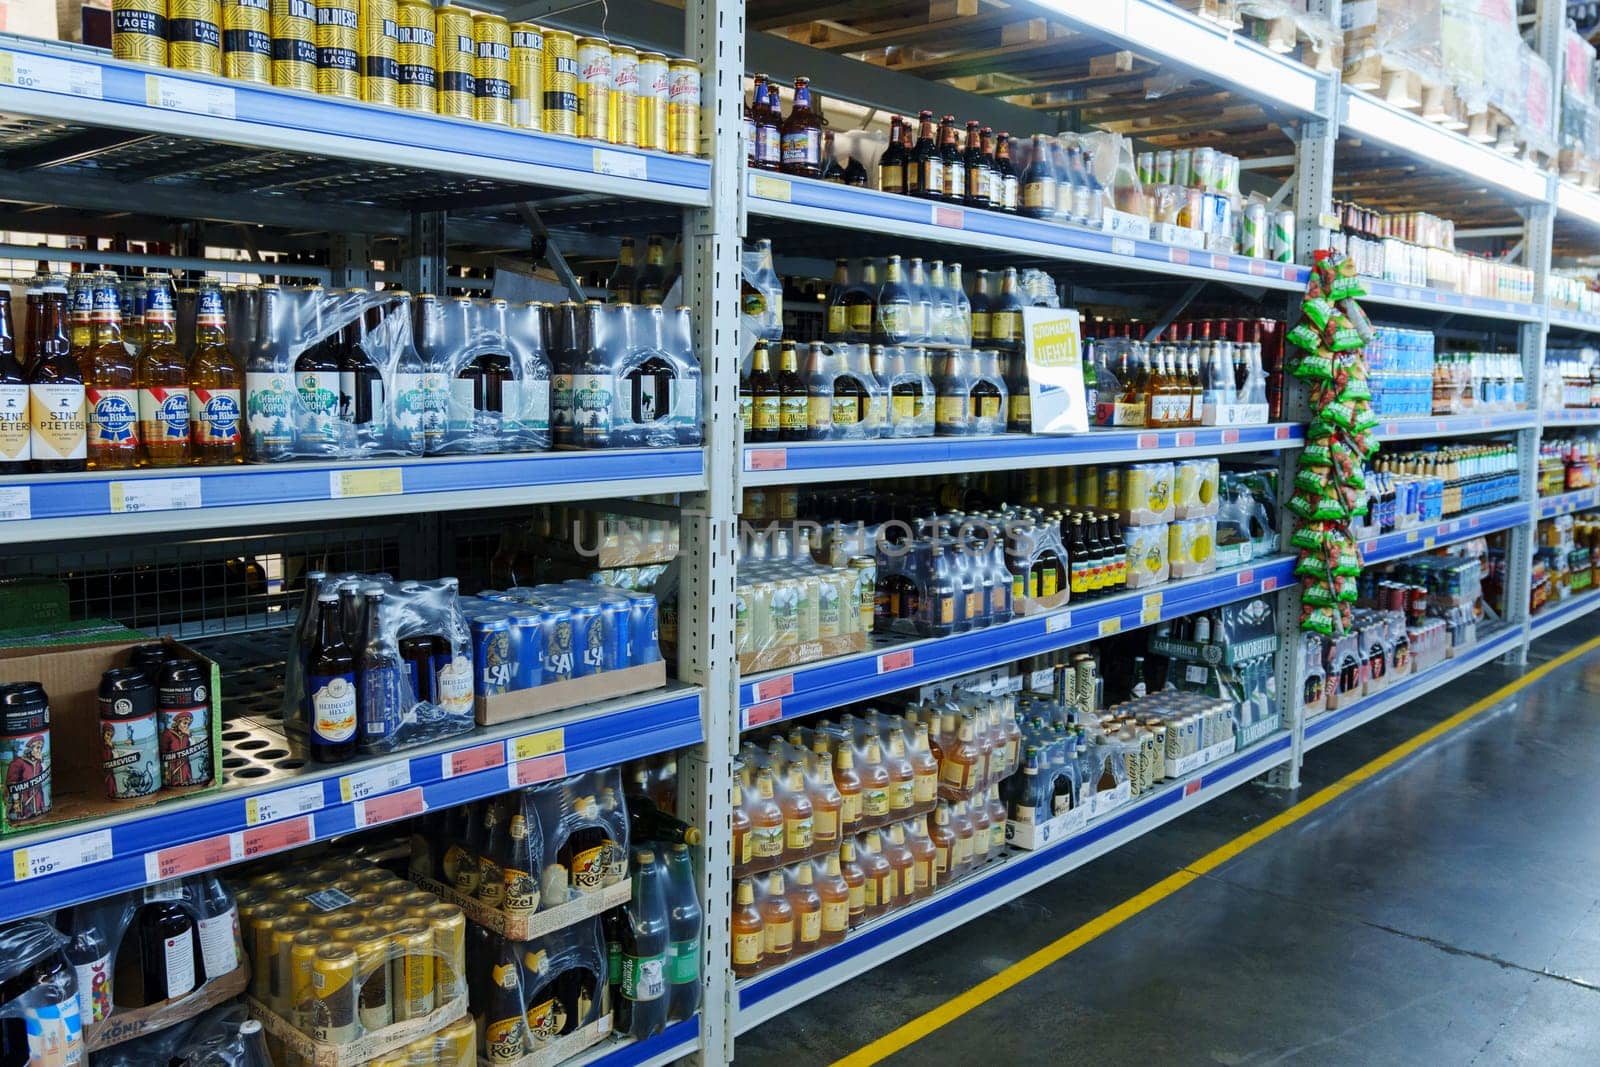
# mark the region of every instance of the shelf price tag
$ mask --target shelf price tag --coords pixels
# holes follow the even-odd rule
[[[378,794],[394,790],[411,783],[409,760],[398,760],[349,775],[342,776],[339,781],[340,795],[344,803],[360,801]]]
[[[747,707],[743,711],[743,720],[741,726],[742,730],[748,730],[782,719],[782,699],[773,699]]]
[[[748,471],[759,471],[782,470],[787,469],[787,448],[747,448],[744,455],[744,469]]]
[[[1263,593],[1275,591],[1277,587],[1277,577],[1266,577],[1261,582],[1260,589]]]
[[[146,883],[154,883],[164,881],[202,870],[224,865],[241,859],[243,854],[242,833],[226,833],[183,845],[169,847],[145,855]]]
[[[388,794],[369,800],[357,800],[354,805],[354,821],[359,829],[417,815],[423,813],[427,808],[422,789],[419,785],[400,792]]]
[[[1111,250],[1114,255],[1133,257],[1137,254],[1137,246],[1133,239],[1125,237],[1112,237],[1111,242]]]
[[[15,849],[12,854],[13,879],[20,882],[31,878],[54,874],[110,859],[113,855],[112,832],[107,829],[78,835],[38,845]]]
[[[1062,611],[1045,617],[1045,634],[1054,634],[1070,628],[1071,624],[1071,611]]]
[[[1121,617],[1118,615],[1100,621],[1098,629],[1099,636],[1103,638],[1114,635],[1120,632],[1121,628]]]
[[[1197,778],[1185,784],[1183,796],[1187,797],[1197,793],[1202,787],[1203,779]]]
[[[246,821],[250,827],[296,815],[302,815],[319,810],[324,806],[323,786],[319,781],[248,798],[245,803]]]
[[[228,119],[236,118],[236,91],[228,86],[194,82],[151,74],[146,77],[146,101],[149,106]]]
[[[304,815],[284,820],[242,832],[242,856],[247,859],[269,854],[309,843],[315,837],[313,817],[309,815]]]
[[[909,668],[914,665],[914,649],[904,649],[898,651],[882,654],[877,657],[877,673],[882,674]]]
[[[1251,584],[1254,579],[1254,575],[1253,568],[1247,568],[1238,572],[1236,583],[1237,586],[1242,587]]]
[[[791,202],[791,183],[784,179],[761,175],[753,176],[751,190],[753,195],[760,198],[787,203]]]
[[[0,487],[0,521],[16,521],[31,519],[31,489],[26,486],[13,486],[11,487]]]
[[[404,492],[402,471],[397,467],[329,471],[330,497],[336,499],[355,497],[390,495],[399,495]]]
[[[537,758],[560,752],[565,749],[564,728],[556,729],[521,735],[508,741],[508,758],[514,762]]]
[[[96,99],[103,99],[102,76],[100,67],[60,59],[9,52],[0,52],[0,81],[17,87]]]
[[[753,687],[754,697],[757,702],[762,702],[789,695],[794,692],[794,677],[792,673],[756,683]]]
[[[506,750],[503,742],[492,742],[441,755],[441,775],[446,779],[470,773],[474,773],[504,765],[506,761]]]
[[[932,210],[932,225],[956,229],[964,229],[964,213],[962,209],[950,207],[934,206]]]
[[[632,153],[596,148],[593,152],[593,173],[643,180],[647,180],[647,166],[646,157]]]
[[[566,753],[561,751],[553,754],[518,761],[508,766],[508,780],[510,788],[516,788],[565,777],[567,773]]]
[[[1163,602],[1163,594],[1159,592],[1154,592],[1145,595],[1142,599],[1141,608],[1141,625],[1150,625],[1160,622],[1161,618]]]
[[[196,509],[202,507],[201,479],[190,477],[186,478],[166,478],[136,479],[112,482],[108,488],[111,513],[133,513],[159,511]]]

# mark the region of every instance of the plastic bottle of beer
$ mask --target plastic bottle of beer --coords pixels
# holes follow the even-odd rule
[[[638,1040],[657,1033],[665,1028],[668,1016],[665,967],[670,940],[667,900],[662,869],[653,850],[641,849],[634,851],[632,897],[625,907],[621,931],[621,962],[620,995],[615,1006],[617,1031]]]

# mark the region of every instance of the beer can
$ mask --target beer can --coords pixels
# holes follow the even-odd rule
[[[574,645],[574,635],[570,609],[564,606],[547,606],[539,611],[540,624],[543,631],[544,660],[542,676],[545,683],[568,680],[574,677],[576,655]]]
[[[313,0],[271,0],[273,49],[273,85],[312,91],[316,88],[317,61],[317,7]]]
[[[1172,184],[1182,187],[1188,187],[1191,183],[1191,173],[1193,149],[1177,149],[1173,154]]]
[[[503,16],[477,12],[472,16],[476,49],[475,72],[475,115],[478,121],[500,125],[509,125],[511,121],[511,36],[509,24]]]
[[[635,146],[640,145],[639,114],[639,53],[635,48],[619,45],[612,48],[610,99],[609,103],[611,127],[609,139],[616,144]]]
[[[602,625],[603,636],[601,669],[606,671],[623,669],[631,665],[629,654],[631,643],[631,605],[627,597],[621,594],[603,594],[599,603]]]
[[[397,102],[401,108],[432,113],[437,110],[436,39],[434,9],[426,0],[399,0],[398,9],[397,44],[398,71]]]
[[[280,1014],[288,1018],[296,1018],[296,1009],[292,989],[292,948],[296,937],[310,928],[309,918],[290,913],[273,920],[267,932],[267,948],[270,971],[266,988],[270,995],[270,1005]]]
[[[361,100],[372,103],[394,106],[398,98],[399,36],[397,0],[360,0],[359,62]]]
[[[440,114],[472,119],[476,113],[476,42],[474,36],[472,14],[463,8],[451,4],[435,9],[436,45],[436,62],[438,73],[438,110]]]
[[[598,604],[580,602],[570,609],[573,649],[573,677],[584,677],[598,673],[603,669],[604,626]]]
[[[609,42],[602,38],[586,36],[576,39],[578,113],[578,136],[603,141],[609,141],[611,128],[609,110],[611,79],[612,50]]]
[[[112,52],[116,59],[156,66],[166,66],[168,61],[167,0],[114,0],[112,11]]]
[[[383,928],[369,923],[358,926],[340,938],[355,950],[358,993],[358,1018],[361,1026],[367,1033],[389,1025],[393,1022],[389,968],[389,937]]]
[[[1168,185],[1173,183],[1174,163],[1174,158],[1172,150],[1161,150],[1156,152],[1153,167],[1153,182],[1157,185]]]
[[[511,640],[509,620],[503,615],[480,614],[469,618],[474,657],[475,689],[479,695],[492,695],[508,692],[516,673],[516,662]]]
[[[273,932],[275,924],[289,915],[282,902],[268,900],[254,909],[251,914],[250,931],[247,943],[253,971],[252,986],[258,998],[271,1004],[276,956],[273,950]]]
[[[1295,231],[1296,226],[1295,213],[1291,210],[1285,209],[1276,212],[1273,216],[1268,238],[1268,255],[1273,261],[1281,263],[1292,263],[1294,259]]]
[[[664,54],[656,52],[641,52],[638,57],[637,100],[640,147],[666,152],[669,146],[668,97],[668,60]]]
[[[657,626],[657,605],[655,596],[650,593],[628,592],[627,597],[630,606],[628,664],[632,666],[656,662],[661,659]]]
[[[854,608],[857,612],[862,632],[870,633],[873,629],[876,604],[876,558],[867,556],[859,556],[850,558],[847,565],[856,575]]]
[[[512,124],[518,128],[538,130],[543,128],[543,101],[545,70],[545,32],[536,24],[520,22],[511,25],[511,62],[510,66],[512,117]]]
[[[230,79],[265,84],[272,83],[272,44],[270,0],[226,0],[223,7],[222,42],[223,74]],[[230,322],[241,322],[240,317],[230,308]]]
[[[1268,245],[1266,204],[1256,201],[1246,205],[1240,219],[1239,254],[1255,258],[1266,258]]]
[[[386,903],[378,907],[370,909],[365,914],[370,924],[377,925],[386,929],[392,929],[407,919],[405,908],[390,903]]]
[[[414,888],[408,883],[402,881],[398,883],[405,888],[398,901],[398,905],[409,912],[419,912],[439,902],[437,897],[432,893]]]
[[[436,1062],[446,1065],[458,1064],[467,1065],[474,1063],[476,1055],[476,1032],[473,1017],[467,1016],[448,1026],[436,1036],[433,1053],[437,1058]]]
[[[357,976],[358,958],[356,949],[348,944],[339,942],[323,945],[317,950],[312,964],[309,1027],[303,1027],[314,1040],[334,1044],[349,1044],[360,1034],[357,1010]]]
[[[508,621],[517,668],[511,688],[515,690],[532,688],[543,684],[544,642],[544,633],[538,609],[516,608],[509,614]]]
[[[169,0],[167,22],[168,46],[168,65],[174,69],[219,76],[222,72],[222,13],[220,0]]]
[[[326,931],[314,928],[300,930],[289,943],[289,980],[290,1002],[293,1008],[295,1018],[302,1029],[310,1030],[314,1020],[313,997],[313,980],[314,962],[320,949],[333,943],[335,937]]]
[[[396,1022],[427,1016],[436,1006],[436,971],[432,928],[427,920],[408,918],[397,925],[390,933],[393,987],[392,1000]]]
[[[674,59],[669,62],[668,108],[668,151],[676,154],[697,155],[700,149],[701,73],[697,62],[685,59]]]
[[[543,129],[548,132],[576,135],[578,131],[579,100],[578,93],[578,67],[575,36],[570,32],[559,30],[546,30],[545,35],[545,52],[543,106]]]
[[[437,1001],[442,1004],[465,992],[466,918],[462,909],[454,904],[437,902],[422,910],[422,915],[427,921],[432,932],[435,957]]]
[[[359,0],[317,0],[315,37],[317,57],[315,89],[320,94],[351,99],[360,99],[359,44]]]
[[[365,920],[361,914],[349,908],[344,908],[337,911],[314,917],[312,923],[314,928],[328,933],[336,940],[347,940],[352,931],[364,924]]]

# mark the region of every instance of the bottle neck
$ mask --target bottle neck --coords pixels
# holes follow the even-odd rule
[[[322,648],[343,644],[342,630],[339,615],[339,603],[336,598],[318,601],[318,645]]]

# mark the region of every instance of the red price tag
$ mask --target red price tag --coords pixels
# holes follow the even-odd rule
[[[1197,779],[1186,783],[1184,790],[1184,796],[1187,797],[1192,795],[1199,791],[1202,785],[1202,779]]]
[[[1266,276],[1267,272],[1267,265],[1263,261],[1252,259],[1249,263],[1249,273],[1256,276]]]
[[[548,755],[519,761],[509,768],[512,788],[530,785],[567,776],[566,755],[564,751]]]
[[[247,858],[264,855],[305,844],[314,838],[312,816],[306,815],[260,826],[243,832],[243,856]]]
[[[1149,433],[1138,435],[1136,443],[1139,450],[1154,449],[1159,447],[1160,438],[1159,434]]]
[[[1222,271],[1231,269],[1230,258],[1226,255],[1213,254],[1211,257],[1211,264],[1213,269]]]
[[[1221,432],[1220,443],[1229,444],[1237,443],[1239,440],[1239,433],[1237,429],[1225,429]]]
[[[1478,528],[1480,520],[1477,516],[1469,517],[1470,528]]]
[[[779,677],[766,680],[755,684],[754,689],[755,701],[762,702],[789,695],[794,692],[794,677],[791,673]]]
[[[505,746],[503,742],[491,742],[460,751],[444,754],[441,758],[443,777],[448,778],[481,771],[504,765],[505,761]]]
[[[879,655],[877,659],[877,673],[881,674],[911,667],[914,662],[914,649],[905,649]]]
[[[1274,428],[1274,438],[1277,440],[1285,440],[1289,438],[1291,433],[1291,427],[1287,424],[1280,424]]]
[[[783,448],[773,449],[747,449],[745,453],[745,469],[749,471],[759,471],[782,470],[787,469],[787,450]]]
[[[933,208],[932,219],[933,225],[958,229],[964,229],[964,213],[962,209],[958,208],[936,206]]]
[[[1262,592],[1270,592],[1275,590],[1277,586],[1277,578],[1268,576],[1261,581],[1261,588]]]
[[[227,864],[235,860],[234,843],[231,833],[217,836],[183,845],[166,848],[147,858],[147,881],[160,881]]]
[[[751,729],[782,719],[782,704],[781,700],[774,699],[745,708],[743,729]]]
[[[1188,447],[1195,445],[1196,436],[1193,431],[1182,431],[1176,434],[1176,443],[1177,447]]]
[[[1250,585],[1253,581],[1253,567],[1239,572],[1237,580],[1237,584],[1240,586]]]
[[[1169,262],[1175,264],[1188,264],[1190,261],[1189,251],[1183,248],[1173,247],[1168,250]]]
[[[1291,264],[1283,266],[1282,271],[1282,276],[1285,280],[1294,281],[1299,281],[1299,269],[1295,266]]]
[[[1391,436],[1398,433],[1398,423],[1391,422],[1386,424],[1382,432],[1386,436]]]
[[[1364,556],[1369,555],[1377,551],[1378,543],[1375,539],[1363,543],[1361,547],[1361,551]]]
[[[355,823],[358,828],[381,824],[421,814],[426,807],[421,786],[374,798],[355,802]]]

